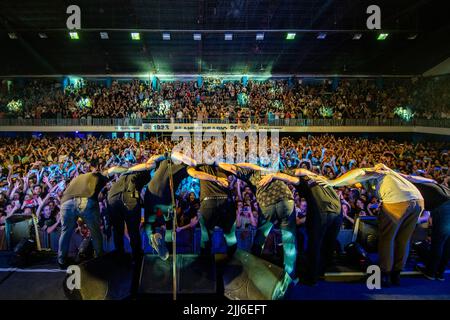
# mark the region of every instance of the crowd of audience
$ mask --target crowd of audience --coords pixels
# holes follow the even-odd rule
[[[152,137],[138,142],[134,139],[124,138],[111,139],[102,137],[89,136],[85,138],[51,137],[31,138],[0,138],[0,228],[4,228],[6,220],[12,215],[19,214],[30,215],[34,212],[38,217],[40,230],[49,234],[59,231],[61,222],[59,213],[60,199],[66,187],[75,176],[91,171],[99,171],[114,165],[128,166],[146,161],[151,155],[164,153],[173,143],[167,138]],[[282,137],[280,145],[280,168],[302,167],[331,178],[335,178],[356,167],[369,167],[380,162],[403,173],[420,175],[431,178],[448,186],[450,183],[448,145],[444,142],[421,142],[417,143],[380,139],[368,139],[357,137],[339,137],[332,135],[302,136],[300,137]],[[379,202],[372,188],[361,186],[352,188],[344,187],[337,189],[343,205],[344,228],[352,228],[355,220],[358,216],[376,216],[379,211]],[[231,178],[230,186],[234,191],[237,210],[236,214],[238,231],[248,231],[247,235],[252,236],[252,231],[256,227],[260,210],[253,190],[242,181],[236,178]],[[196,227],[199,204],[199,182],[189,177],[183,181],[177,193],[179,231]],[[292,187],[294,193],[296,218],[299,226],[305,223],[307,203]],[[110,185],[111,181],[100,195],[99,199],[103,220],[103,232],[110,237],[109,225],[105,216],[106,208],[105,194]],[[81,221],[77,233],[82,239],[90,235]],[[249,247],[248,239],[240,239],[248,242],[242,247]]]
[[[397,118],[450,119],[450,77],[431,78],[384,79],[382,84],[370,79],[341,79],[336,83],[329,79],[314,82],[298,79],[285,80],[247,81],[244,86],[243,81],[225,81],[206,77],[201,85],[196,81],[179,81],[159,82],[155,88],[148,82],[139,80],[121,81],[113,81],[109,87],[104,83],[80,80],[65,87],[55,80],[32,80],[20,85],[8,85],[5,79],[0,91],[0,117],[25,118],[99,118],[162,119],[177,121],[204,121],[208,119],[217,119],[234,123],[251,121],[256,124],[274,120],[293,119],[360,119],[375,118],[380,120]]]

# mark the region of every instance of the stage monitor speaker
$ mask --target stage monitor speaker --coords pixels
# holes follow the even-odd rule
[[[346,245],[345,249],[347,260],[352,266],[356,266],[361,270],[366,271],[368,266],[372,264],[373,264],[368,254],[361,245],[355,242],[352,242],[347,245]]]
[[[64,286],[66,294],[70,300],[121,300],[127,298],[131,295],[132,291],[133,275],[136,268],[131,263],[131,259],[118,258],[114,253],[110,253],[103,256],[84,262],[79,265],[81,273],[81,286],[80,290],[69,291],[66,286]]]
[[[359,243],[367,252],[372,253],[377,253],[378,235],[378,220],[376,217],[368,216],[363,216],[357,218],[355,222],[355,226],[353,234],[352,242]]]
[[[6,237],[8,250],[12,250],[24,239],[30,238],[31,228],[33,224],[31,216],[19,214],[16,214],[11,216],[6,219],[6,231],[7,229]]]
[[[284,278],[284,270],[277,266],[253,255],[245,251],[238,249],[233,258],[224,268],[224,295],[231,300],[271,300],[277,285]]]
[[[213,256],[202,256],[190,254],[177,254],[177,294],[217,294],[215,263]],[[160,294],[167,295],[172,294],[173,283],[172,278],[172,254],[167,260],[163,261],[156,255],[145,255],[142,264],[138,293],[142,295],[149,295]]]

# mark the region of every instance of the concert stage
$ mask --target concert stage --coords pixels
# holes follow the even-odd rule
[[[108,255],[100,261],[93,260],[81,265],[82,275],[87,283],[79,292],[69,292],[64,287],[66,276],[65,270],[59,270],[54,256],[35,258],[30,266],[22,268],[13,268],[12,263],[12,253],[2,251],[0,255],[0,300],[76,300],[83,299],[90,300],[149,299],[172,299],[171,259],[162,262],[158,257],[149,255],[145,257],[141,268],[134,267],[128,262],[118,265],[112,256]],[[386,300],[409,299],[430,299],[437,300],[450,299],[450,276],[447,270],[446,282],[430,281],[422,277],[416,271],[406,270],[402,279],[402,286],[378,290],[369,290],[366,286],[363,273],[345,266],[339,266],[325,274],[325,279],[313,287],[298,284],[288,290],[285,299],[290,300]],[[178,264],[181,268],[178,273],[179,291],[178,299],[223,299],[236,297],[227,285],[233,282],[228,279],[225,288],[221,288],[220,279],[215,277],[216,268],[211,260],[192,255],[178,255]],[[257,272],[266,272],[265,268],[272,268],[272,276],[277,277],[278,267],[266,262]],[[233,260],[231,269],[225,269],[225,273],[229,276],[239,270],[238,261]],[[241,279],[248,277],[240,270],[233,283],[235,290],[237,283],[246,283]],[[247,279],[254,291],[254,282]],[[166,276],[159,273],[165,270]],[[256,258],[249,255],[250,259]]]
[[[72,293],[65,289],[66,272],[58,268],[55,256],[35,257],[31,260],[31,265],[23,268],[12,267],[12,253],[3,251],[0,255],[0,299],[11,300],[79,300],[164,299],[172,299],[172,283],[171,258],[162,262],[157,256],[147,255],[141,266],[133,266],[130,261],[117,264],[116,258],[109,254],[100,260],[96,259],[81,264],[82,276],[82,289]],[[261,298],[270,291],[275,279],[279,278],[280,268],[268,262],[263,262],[259,259],[245,252],[237,253],[238,258],[233,260],[223,269],[216,267],[212,260],[193,255],[178,255],[178,300],[205,299],[216,300],[244,298],[243,291],[253,295],[249,298]],[[447,270],[445,282],[427,280],[411,269],[405,271],[402,278],[402,286],[378,290],[370,290],[366,287],[364,274],[347,266],[338,266],[326,273],[324,280],[314,287],[298,284],[290,288],[286,294],[285,300],[386,300],[409,299],[431,299],[435,300],[450,299],[450,271]],[[267,280],[264,288],[254,280],[262,277]],[[257,263],[251,267],[239,265],[246,259],[249,265]],[[258,277],[246,275],[249,270],[253,270]],[[240,293],[236,290],[241,285],[244,290]],[[225,279],[225,284],[219,283]]]

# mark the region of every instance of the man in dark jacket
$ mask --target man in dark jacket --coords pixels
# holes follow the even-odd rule
[[[142,255],[142,245],[139,227],[140,227],[142,203],[140,195],[141,190],[151,179],[150,173],[156,166],[156,164],[164,159],[164,155],[157,155],[152,157],[145,163],[136,165],[130,168],[120,176],[118,180],[113,183],[108,193],[108,210],[113,229],[115,250],[119,254],[124,254],[124,228],[126,223],[134,260],[137,261]]]
[[[431,247],[430,256],[426,266],[417,265],[417,269],[422,272],[425,277],[431,280],[436,280],[445,281],[444,272],[450,258],[450,189],[443,185],[438,184],[436,181],[418,176],[408,176],[402,175],[407,179],[414,184],[424,198],[425,210],[430,211],[432,220]]]

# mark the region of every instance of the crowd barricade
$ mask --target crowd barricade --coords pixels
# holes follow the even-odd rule
[[[201,250],[201,228],[189,229],[177,233],[177,253],[182,254],[199,254]],[[246,251],[251,250],[256,232],[256,228],[252,227],[243,229],[236,229],[237,245],[239,249]],[[39,230],[39,235],[42,248],[51,250],[57,253],[61,233],[61,229],[59,228],[49,234],[44,230]],[[281,250],[281,233],[279,229],[273,229],[269,235],[264,248],[264,254],[269,255],[280,255]],[[222,228],[216,227],[211,237],[212,245],[212,253],[226,253],[227,247]],[[350,242],[353,234],[353,229],[341,229],[338,237],[338,241],[342,249]],[[115,249],[113,235],[107,235],[103,233],[103,248],[105,252],[110,252]],[[142,244],[144,253],[151,254],[156,254],[150,243],[145,231],[142,230],[141,235]],[[0,228],[0,250],[7,250],[6,232],[4,228]],[[131,248],[128,236],[124,235],[124,247],[127,252],[131,252]],[[170,230],[167,232],[162,232],[167,243],[171,242],[172,235]],[[160,232],[160,230],[155,231]]]
[[[61,230],[62,229],[58,228],[57,229],[50,233],[49,233],[45,230],[38,229],[40,230],[38,230],[41,246],[41,248],[45,249],[49,249],[56,252],[58,251],[59,243],[59,239],[61,234]]]
[[[201,231],[199,227],[195,229],[189,229],[181,231],[177,233],[177,253],[182,254],[199,254],[201,249]],[[149,239],[145,231],[141,231],[141,236],[143,248],[144,253],[149,254],[156,254],[156,251],[152,247],[150,243]],[[162,233],[165,239],[166,243],[172,243],[172,234],[171,230],[166,231],[156,228],[154,232],[158,232]],[[113,243],[111,247],[114,247]],[[172,248],[167,248],[170,250]]]
[[[211,250],[213,254],[220,253],[226,253],[227,249],[223,231],[220,227],[215,227],[211,240],[212,244],[211,246]]]
[[[374,118],[352,119],[315,119],[293,118],[280,119],[268,118],[259,118],[251,117],[249,122],[252,124],[274,126],[282,126],[286,127],[293,126],[412,126],[433,127],[446,128],[450,127],[450,119],[417,119],[405,120],[397,118],[393,119]],[[89,117],[76,119],[66,118],[35,119],[11,118],[0,118],[0,126],[41,126],[45,127],[60,126],[141,126],[144,124],[183,124],[194,123],[196,119],[182,118],[154,117],[150,118],[95,118]],[[212,124],[238,124],[238,119],[207,118],[202,120],[203,123]],[[247,120],[242,120],[241,123],[247,123]]]
[[[247,251],[251,251],[251,250],[253,243],[254,238],[256,233],[256,229],[253,227],[248,227],[250,228],[246,228],[240,229],[239,227],[236,231],[237,243],[237,247],[242,250]]]
[[[341,252],[345,250],[344,249],[348,244],[352,242],[353,233],[353,229],[340,229],[337,239]]]

